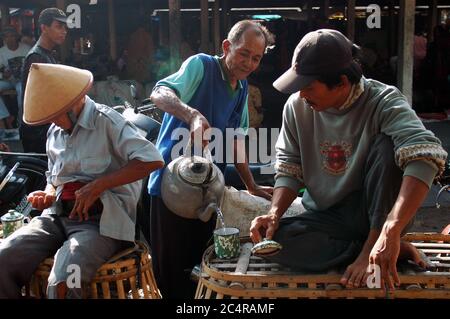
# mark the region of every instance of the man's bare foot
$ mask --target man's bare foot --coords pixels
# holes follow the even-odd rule
[[[346,270],[340,281],[342,285],[343,285],[347,288],[352,288],[365,287],[367,279],[370,274],[367,271],[369,263],[369,257],[365,254],[360,254],[356,260],[346,268]]]
[[[368,271],[369,259],[365,254],[360,254],[356,260],[351,264],[347,268],[345,272],[340,281],[346,288],[354,288],[363,287],[366,285],[367,279],[370,274]],[[426,269],[431,266],[427,260],[421,254],[417,248],[410,243],[405,241],[401,241],[400,252],[399,259],[407,259],[411,260],[419,266]]]
[[[399,260],[404,260],[404,259],[413,261],[415,263],[419,266],[425,269],[430,267],[431,266],[424,256],[422,256],[418,249],[415,247],[409,242],[405,241],[401,241],[400,248]]]

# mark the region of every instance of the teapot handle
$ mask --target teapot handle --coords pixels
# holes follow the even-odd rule
[[[206,145],[203,149],[203,155],[202,157],[206,158],[209,162],[213,163],[213,161],[210,149],[209,150],[209,145]],[[192,139],[190,136],[189,139],[184,151],[184,154],[190,154],[190,155],[192,158],[194,154],[192,154],[192,146],[193,146]]]
[[[206,145],[203,150],[204,151],[203,153],[205,158],[211,163],[213,163],[213,161],[210,149],[209,150],[209,145]]]

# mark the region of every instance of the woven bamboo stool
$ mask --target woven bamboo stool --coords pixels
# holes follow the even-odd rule
[[[342,272],[332,271],[325,274],[312,274],[295,272],[278,264],[269,262],[261,258],[249,255],[252,245],[247,237],[241,241],[241,253],[239,258],[228,260],[219,260],[215,255],[213,245],[206,250],[202,260],[201,273],[196,292],[195,299],[230,299],[289,298],[293,299],[300,298],[316,299],[327,298],[335,299],[339,298],[348,299],[362,298],[366,299],[383,298],[405,298],[450,299],[450,235],[431,233],[411,233],[402,238],[409,241],[425,254],[434,267],[430,270],[422,271],[410,264],[400,264],[398,268],[401,286],[393,291],[385,291],[381,289],[358,288],[352,289],[345,288],[339,284]]]
[[[83,296],[93,299],[160,299],[161,295],[157,287],[153,273],[151,257],[147,248],[144,244],[139,243],[134,247],[130,248],[119,253],[114,256],[106,263],[98,269],[96,275],[88,286],[83,288]],[[47,258],[37,268],[32,278],[30,285],[31,294],[35,297],[40,298],[46,298],[47,281],[54,261],[53,258]]]

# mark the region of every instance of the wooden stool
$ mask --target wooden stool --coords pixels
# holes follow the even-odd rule
[[[345,288],[340,284],[341,272],[332,271],[325,274],[313,274],[296,272],[280,265],[255,256],[251,256],[250,251],[252,245],[247,238],[241,240],[241,253],[238,259],[226,260],[217,259],[214,252],[214,247],[210,246],[205,252],[203,257],[200,276],[196,292],[195,298],[199,299],[282,298],[304,298],[313,299],[330,298],[334,299],[341,298],[349,299],[360,298],[368,299],[381,298],[429,298],[450,299],[450,235],[434,233],[414,233],[405,235],[402,239],[412,242],[414,246],[424,253],[434,267],[430,270],[421,271],[410,265],[399,265],[398,270],[401,283],[400,287],[393,291],[385,291],[381,289],[357,288],[353,289]]]
[[[147,248],[144,244],[138,243],[133,247],[119,253],[114,256],[106,263],[99,268],[95,276],[88,287],[83,287],[83,296],[94,299],[160,299],[161,295],[157,287],[153,273],[151,257]],[[38,298],[46,298],[47,281],[54,261],[53,258],[47,258],[37,268],[31,280],[30,287],[31,295]]]

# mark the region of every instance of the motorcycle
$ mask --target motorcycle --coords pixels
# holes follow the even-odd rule
[[[41,213],[33,208],[27,200],[27,195],[35,190],[44,189],[46,185],[46,179],[47,163],[45,154],[6,152],[0,152],[1,159],[0,170],[0,215],[6,213],[9,209],[13,209],[27,217],[28,216],[33,217]]]
[[[113,108],[117,111],[122,114],[122,116],[136,126],[141,134],[143,136],[150,141],[155,144],[158,136],[162,121],[162,117],[158,108],[153,104],[149,98],[144,100],[138,104],[137,91],[134,85],[130,86],[131,95],[134,100],[133,104],[125,100],[123,105],[114,106]]]

